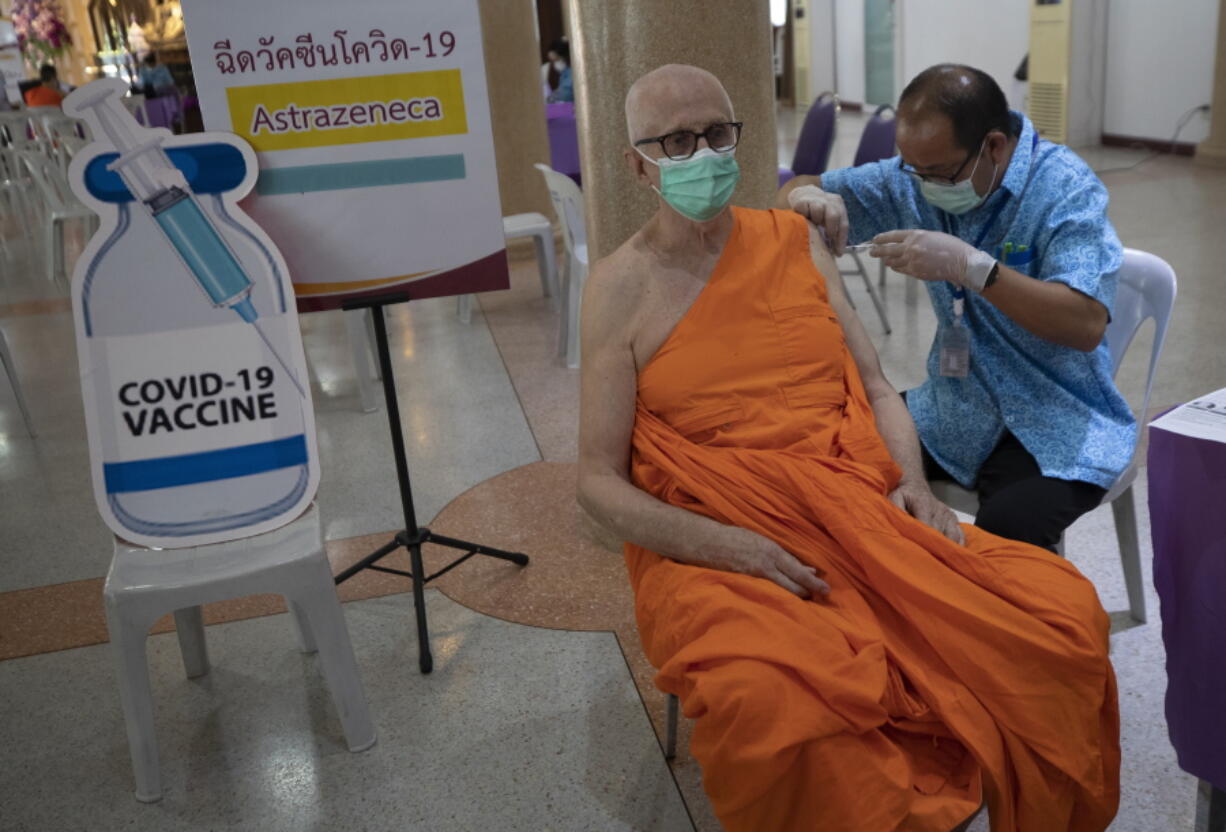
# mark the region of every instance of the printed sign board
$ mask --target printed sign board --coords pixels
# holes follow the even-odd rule
[[[344,3],[303,3],[286,0],[184,0],[184,16],[205,128],[235,132],[257,151],[260,169],[256,192],[243,206],[279,245],[287,259],[301,311],[335,308],[348,299],[403,289],[416,298],[500,289],[509,286],[477,0],[354,0]]]
[[[319,477],[312,406],[294,299],[285,263],[271,239],[236,204],[255,186],[257,167],[253,149],[230,133],[172,136],[167,130],[142,128],[121,102],[128,84],[104,78],[77,89],[64,100],[64,111],[88,122],[95,140],[76,154],[67,174],[74,193],[99,216],[100,226],[75,266],[71,290],[96,503],[106,523],[121,538],[152,547],[186,547],[250,536],[277,528],[298,516],[314,497]]]

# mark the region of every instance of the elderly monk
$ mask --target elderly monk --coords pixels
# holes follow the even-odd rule
[[[694,724],[692,749],[716,813],[730,832],[947,830],[964,828],[986,800],[994,831],[1104,830],[1117,810],[1119,761],[1117,691],[1107,654],[1109,622],[1090,583],[1069,563],[1042,549],[962,525],[927,490],[915,430],[902,400],[884,379],[872,345],[844,295],[837,269],[819,235],[796,213],[727,207],[738,173],[734,152],[740,133],[728,95],[714,75],[690,66],[664,66],[637,80],[626,97],[630,171],[660,198],[656,215],[590,274],[584,301],[579,501],[597,520],[623,538],[642,640],[662,691],[678,695]]]

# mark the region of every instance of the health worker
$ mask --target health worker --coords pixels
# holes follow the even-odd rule
[[[937,333],[927,361],[927,380],[905,396],[921,440],[926,474],[930,480],[950,478],[979,493],[978,526],[995,534],[1055,550],[1067,526],[1096,506],[1132,460],[1137,434],[1131,410],[1113,383],[1112,361],[1104,337],[1116,291],[1123,248],[1107,216],[1108,191],[1086,163],[1067,147],[1041,139],[1029,118],[1009,109],[1001,89],[989,75],[970,66],[943,64],[924,70],[902,91],[897,118],[898,157],[791,180],[778,194],[778,207],[792,207],[822,229],[836,256],[849,244],[872,243],[868,253],[904,275],[924,281],[937,318]]]

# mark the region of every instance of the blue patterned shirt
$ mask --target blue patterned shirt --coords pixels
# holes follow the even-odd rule
[[[979,295],[967,293],[964,321],[971,338],[970,374],[964,379],[939,376],[941,334],[953,325],[954,286],[946,282],[925,282],[938,320],[938,332],[928,358],[928,381],[908,394],[907,401],[921,440],[934,459],[964,487],[973,487],[980,468],[1008,429],[1035,458],[1044,476],[1089,482],[1109,489],[1131,460],[1136,442],[1136,425],[1130,409],[1112,381],[1112,363],[1105,340],[1090,354],[1055,344],[1028,332]],[[1021,133],[1001,185],[982,205],[958,217],[938,210],[924,199],[912,177],[899,168],[900,157],[821,174],[821,188],[842,195],[848,212],[851,243],[864,242],[887,230],[916,228],[948,232],[992,254],[1005,266],[1040,280],[1064,283],[1112,309],[1123,247],[1106,216],[1108,192],[1084,161],[1065,146],[1039,140],[1030,120],[1014,112]]]

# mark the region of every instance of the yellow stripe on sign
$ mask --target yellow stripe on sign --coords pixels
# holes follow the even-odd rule
[[[234,132],[248,141],[258,152],[462,134],[468,130],[460,69],[443,70],[275,84],[231,87],[226,90]]]

